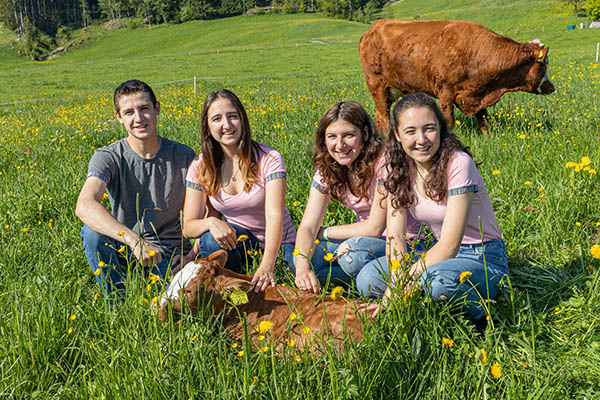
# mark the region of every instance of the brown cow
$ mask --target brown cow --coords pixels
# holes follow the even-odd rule
[[[454,123],[453,104],[468,116],[476,115],[480,129],[488,136],[488,131],[485,125],[486,108],[498,102],[505,92],[524,91],[536,94],[550,94],[556,89],[547,77],[548,51],[539,41],[521,43],[497,34],[475,22],[438,20],[424,21],[378,20],[361,38],[359,50],[367,86],[375,102],[377,129],[387,131],[390,105],[402,94],[424,92],[439,99],[441,108],[451,127]]]
[[[268,287],[264,292],[255,293],[250,276],[238,274],[223,268],[227,259],[227,252],[220,250],[204,258],[189,263],[174,276],[167,291],[162,295],[159,316],[163,322],[167,319],[169,307],[178,315],[186,308],[194,315],[203,307],[207,307],[210,312],[216,314],[224,313],[223,324],[236,340],[241,340],[243,333],[240,317],[245,314],[251,340],[257,347],[260,334],[257,330],[261,321],[270,321],[273,325],[263,336],[271,335],[279,346],[291,339],[300,350],[309,343],[314,343],[314,339],[329,339],[331,344],[338,348],[343,348],[345,340],[361,341],[365,327],[365,315],[356,310],[365,303],[339,298],[333,300],[329,297],[321,297],[308,292],[285,286]],[[318,340],[315,346],[322,347],[324,343]]]

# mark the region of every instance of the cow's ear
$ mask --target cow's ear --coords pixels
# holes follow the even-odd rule
[[[227,261],[228,256],[226,251],[221,249],[209,255],[207,259],[212,262],[215,262],[219,267],[223,268]]]
[[[537,53],[536,57],[536,61],[540,62],[544,62],[544,59],[545,61],[549,49],[547,48],[541,48]]]
[[[237,278],[229,277],[221,275],[216,278],[218,283],[218,291],[223,292],[223,294],[229,295],[236,290],[241,290],[245,292],[249,292],[254,288],[254,284],[249,281]]]

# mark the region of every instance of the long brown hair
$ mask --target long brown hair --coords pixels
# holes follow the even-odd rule
[[[341,200],[347,188],[356,196],[360,198],[368,198],[370,185],[375,176],[374,165],[383,148],[383,140],[376,130],[374,122],[362,105],[355,102],[340,102],[329,107],[320,120],[315,134],[315,145],[312,155],[314,168],[320,172],[329,188],[330,195],[337,200]],[[325,142],[325,133],[329,125],[339,119],[346,121],[358,127],[363,135],[366,135],[361,152],[349,167],[341,165],[335,161],[328,151]],[[350,181],[350,175],[355,177],[354,182]]]
[[[405,152],[400,141],[396,137],[398,126],[398,120],[405,111],[411,108],[429,108],[434,114],[438,122],[440,130],[440,146],[432,158],[433,165],[429,172],[428,178],[424,183],[425,194],[434,201],[441,202],[447,198],[447,169],[450,158],[457,151],[462,151],[472,156],[468,148],[462,144],[454,134],[449,131],[448,124],[434,99],[424,93],[416,93],[403,96],[394,106],[391,117],[387,143],[387,149],[389,156],[389,169],[390,173],[384,185],[386,189],[392,196],[392,206],[397,209],[410,207],[415,202],[415,194],[412,190],[412,178],[410,174],[411,167],[416,168],[413,161]]]
[[[224,159],[224,154],[220,144],[212,137],[208,124],[208,111],[213,102],[220,98],[227,99],[236,109],[240,116],[242,124],[242,133],[237,146],[241,154],[239,167],[244,183],[244,191],[248,192],[252,186],[258,179],[257,173],[258,169],[258,158],[260,149],[257,143],[251,139],[251,132],[248,118],[245,110],[239,98],[232,92],[226,89],[218,89],[208,94],[202,107],[201,120],[202,145],[203,167],[201,170],[201,180],[207,195],[214,196],[221,190],[221,169]]]

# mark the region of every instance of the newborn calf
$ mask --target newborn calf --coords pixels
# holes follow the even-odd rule
[[[177,315],[187,310],[195,315],[205,306],[213,314],[224,314],[223,321],[224,327],[239,341],[243,335],[243,329],[240,317],[246,314],[249,336],[255,346],[260,340],[271,335],[278,345],[290,340],[300,349],[317,339],[316,346],[322,348],[325,340],[339,349],[343,348],[345,340],[361,341],[364,333],[366,315],[356,310],[366,304],[358,301],[341,298],[332,299],[285,286],[268,287],[264,292],[255,293],[250,276],[238,274],[223,268],[227,259],[227,252],[220,250],[205,258],[201,258],[184,266],[174,277],[168,289],[161,298],[159,317],[162,321],[167,320],[169,308]]]

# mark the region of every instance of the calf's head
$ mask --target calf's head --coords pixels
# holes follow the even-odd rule
[[[545,48],[543,43],[539,42],[538,39],[524,44],[528,47],[529,57],[526,78],[526,91],[536,94],[549,94],[555,92],[555,87],[554,86],[548,77],[547,72],[549,64],[548,53],[548,48]]]
[[[222,249],[205,258],[200,258],[185,265],[173,278],[168,288],[161,298],[159,317],[162,321],[166,321],[170,307],[176,316],[186,310],[196,315],[201,307],[209,307],[211,312],[217,314],[224,310],[227,296],[237,289],[247,292],[252,290],[253,286],[250,281],[243,279],[239,275],[223,268],[227,260],[227,253]]]

